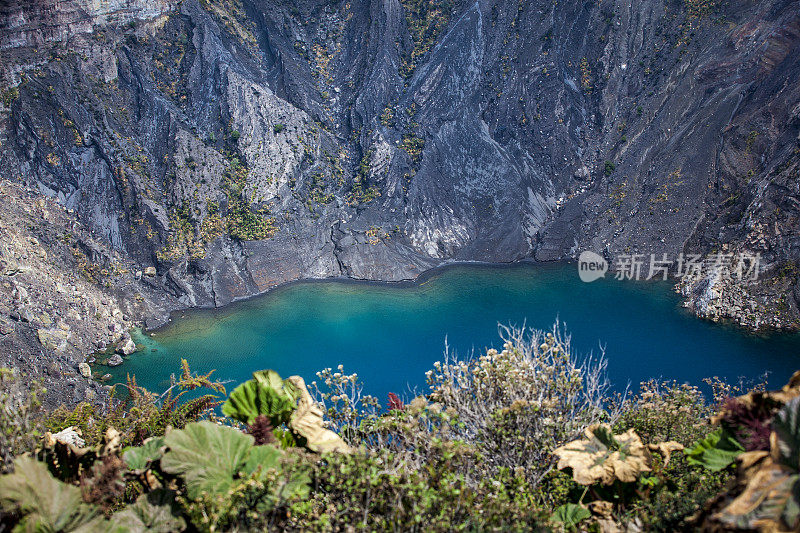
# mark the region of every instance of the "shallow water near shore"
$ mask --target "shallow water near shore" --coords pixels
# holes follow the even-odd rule
[[[343,364],[345,373],[357,372],[365,383],[365,390],[384,401],[388,392],[410,395],[409,390],[426,391],[424,372],[442,357],[445,342],[462,357],[492,346],[499,347],[498,323],[549,329],[558,318],[570,333],[577,354],[597,353],[605,346],[609,378],[617,391],[651,378],[668,379],[700,385],[704,377],[717,376],[731,381],[759,379],[766,371],[771,387],[780,387],[800,365],[800,334],[752,335],[739,328],[698,319],[682,308],[670,282],[638,282],[603,279],[590,283],[580,282],[575,265],[518,264],[506,266],[458,265],[427,273],[419,283],[394,284],[344,281],[301,282],[290,284],[258,297],[220,309],[187,311],[176,314],[169,325],[151,333],[137,333],[133,339],[144,348],[110,371],[114,382],[124,381],[126,374],[135,374],[138,384],[158,392],[168,387],[170,374],[178,374],[181,357],[187,359],[193,371],[204,373],[214,369],[216,378],[229,381],[228,391],[258,369],[273,368],[284,376],[298,374],[311,382],[318,370]]]

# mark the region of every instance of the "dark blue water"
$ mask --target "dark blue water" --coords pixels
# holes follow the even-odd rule
[[[193,371],[205,372],[216,368],[216,377],[232,381],[228,388],[249,378],[252,371],[271,367],[283,375],[300,374],[309,382],[318,370],[343,364],[346,373],[357,372],[366,384],[366,390],[384,400],[387,392],[407,392],[410,386],[425,392],[424,372],[441,358],[445,340],[461,355],[499,345],[497,323],[522,325],[548,329],[558,317],[566,326],[579,353],[596,352],[601,344],[606,348],[609,377],[617,390],[650,378],[674,379],[700,385],[703,377],[718,376],[735,382],[740,378],[752,380],[769,371],[769,385],[780,387],[800,364],[800,335],[755,336],[733,327],[700,320],[685,311],[669,283],[599,280],[589,284],[579,281],[575,265],[520,265],[500,267],[473,265],[458,266],[437,271],[418,284],[399,285],[332,281],[291,284],[255,299],[235,304],[223,309],[180,313],[168,327],[135,338],[146,347],[111,372],[118,381],[127,373],[136,374],[138,383],[156,391],[166,388],[170,373],[178,373],[180,358],[187,358]]]

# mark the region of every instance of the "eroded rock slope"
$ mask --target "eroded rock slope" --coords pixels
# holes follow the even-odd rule
[[[393,280],[413,278],[423,270],[450,260],[565,260],[588,248],[604,255],[727,251],[761,252],[765,282],[747,285],[687,288],[691,303],[701,299],[709,317],[731,316],[746,324],[791,327],[797,325],[798,193],[800,110],[800,2],[784,0],[667,0],[579,2],[504,0],[182,0],[69,1],[8,3],[0,7],[0,55],[3,91],[0,106],[0,172],[69,208],[98,240],[140,270],[155,268],[153,283],[164,296],[149,308],[154,316],[180,306],[219,306],[296,278],[338,276]],[[756,319],[734,307],[741,298],[754,302]]]

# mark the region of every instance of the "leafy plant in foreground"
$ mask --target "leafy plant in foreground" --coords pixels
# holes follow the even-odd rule
[[[577,504],[567,503],[555,509],[551,517],[551,521],[562,524],[568,528],[574,528],[582,521],[591,517],[592,513],[586,508]]]
[[[180,475],[187,488],[187,493],[190,498],[197,498],[202,492],[215,493],[224,493],[230,489],[246,460],[252,444],[252,438],[235,429],[218,426],[210,422],[205,421],[189,425],[184,429],[169,432],[163,441],[168,450],[160,459],[160,466],[163,471],[172,474]]]
[[[584,485],[598,483],[609,485],[618,480],[624,482],[634,482],[641,473],[650,471],[650,455],[639,437],[632,430],[620,435],[613,435],[609,426],[604,424],[597,424],[586,429],[584,439],[574,441],[556,449],[553,453],[559,458],[558,469],[571,468],[575,482]]]
[[[60,482],[51,475],[45,464],[28,457],[19,457],[14,464],[14,473],[0,477],[0,505],[4,511],[19,518],[14,531],[72,531],[100,519],[99,509],[83,502],[81,490],[77,487]]]
[[[262,434],[262,440],[268,440],[264,433],[264,422],[260,421],[258,426],[254,425],[262,417],[266,417],[272,427],[277,429],[281,425],[286,424],[293,437],[292,442],[296,442],[316,452],[335,451],[346,452],[350,449],[337,434],[324,427],[323,412],[310,395],[303,379],[298,376],[292,376],[284,380],[274,370],[255,372],[253,378],[237,387],[222,407],[223,414],[248,425],[248,432]]]
[[[741,453],[735,487],[730,492],[714,499],[696,521],[705,528],[720,528],[771,531],[797,531],[800,527],[800,388],[794,392],[797,396],[787,401],[773,418],[769,452],[760,450]],[[800,371],[793,378],[793,382],[800,383]],[[785,395],[780,399],[789,399]]]
[[[226,402],[222,405],[222,411],[224,415],[248,425],[253,424],[257,416],[266,416],[274,428],[288,422],[299,398],[299,392],[295,386],[286,380],[282,380],[276,371],[266,370],[253,373],[253,379],[246,381],[234,389]]]
[[[693,448],[686,452],[689,463],[700,465],[712,471],[719,471],[731,465],[736,459],[740,455],[745,451],[744,447],[732,436],[730,432],[722,428],[719,428],[697,443]]]
[[[114,529],[136,532],[145,531],[152,533],[177,533],[185,530],[187,525],[185,520],[180,514],[180,510],[171,492],[163,489],[140,495],[137,500],[123,510],[113,515],[109,521],[109,526]]]
[[[588,491],[594,500],[587,505],[593,511],[588,515],[574,507],[562,506],[557,509],[558,513],[551,516],[551,521],[563,523],[568,519],[579,517],[583,520],[592,516],[602,529],[604,521],[613,523],[614,513],[620,515],[640,502],[664,490],[668,483],[665,473],[673,452],[683,450],[683,445],[673,441],[653,443],[646,446],[632,428],[621,434],[614,435],[609,424],[595,424],[586,429],[583,438],[558,447],[553,453],[559,458],[558,469],[570,471],[575,482],[586,487],[577,504],[584,511],[583,500]],[[657,461],[651,452],[661,458]]]
[[[542,529],[676,531],[691,527],[786,530],[798,527],[800,479],[800,405],[800,372],[781,392],[756,391],[720,405],[719,431],[710,435],[709,408],[695,387],[646,383],[639,394],[610,404],[601,401],[602,367],[578,363],[560,333],[525,335],[513,329],[500,353],[493,350],[478,358],[437,364],[428,376],[432,392],[403,403],[395,396],[386,412],[362,392],[357,376],[329,369],[319,374],[330,390],[316,402],[299,376],[284,379],[272,371],[259,372],[232,392],[224,408],[228,421],[203,410],[206,420],[185,419],[175,396],[152,394],[129,382],[137,396],[123,408],[65,411],[59,426],[54,416],[37,451],[16,459],[16,473],[0,477],[0,499],[5,523],[17,531],[32,529],[91,532],[274,530],[329,531],[529,531]],[[761,425],[772,429],[770,450],[742,451],[739,439],[752,435],[752,411]],[[186,368],[171,388],[177,394],[211,382],[207,376],[192,376]],[[721,489],[733,474],[729,457],[718,457],[728,444],[738,466],[734,490]],[[715,496],[704,512],[695,513],[709,497]],[[681,454],[684,444],[702,443]],[[344,432],[346,443],[330,427]]]
[[[162,485],[169,486],[172,480],[178,482],[177,500],[186,514],[196,526],[206,529],[231,527],[235,524],[257,524],[271,513],[293,501],[305,499],[309,493],[309,479],[306,466],[287,463],[286,453],[273,446],[254,446],[254,438],[234,428],[217,425],[208,420],[188,425],[185,429],[168,432],[163,441],[163,448],[153,444],[146,450],[131,449],[126,451],[126,457],[147,457],[146,462]],[[155,458],[159,450],[166,450],[160,458]]]

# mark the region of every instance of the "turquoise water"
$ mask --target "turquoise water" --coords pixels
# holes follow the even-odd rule
[[[565,324],[579,353],[597,352],[601,343],[606,349],[609,377],[616,389],[654,377],[700,384],[703,377],[716,376],[735,381],[742,377],[751,381],[768,371],[770,386],[781,386],[800,365],[800,335],[754,336],[737,328],[700,320],[686,312],[668,282],[635,282],[602,279],[589,284],[579,281],[575,265],[521,265],[507,266],[463,265],[436,271],[417,284],[387,284],[333,281],[292,283],[260,297],[215,310],[203,310],[178,313],[171,324],[152,333],[140,334],[136,339],[145,349],[129,357],[122,366],[110,370],[116,382],[123,379],[126,373],[136,374],[138,383],[156,391],[166,388],[171,373],[178,373],[180,358],[187,358],[193,371],[206,372],[215,368],[217,377],[235,384],[248,379],[252,371],[271,367],[283,375],[300,374],[310,382],[318,370],[343,364],[345,372],[357,372],[366,384],[366,390],[384,400],[387,392],[408,393],[410,387],[425,391],[424,374],[442,355],[445,341],[462,356],[499,343],[497,323],[550,328],[557,317]]]

